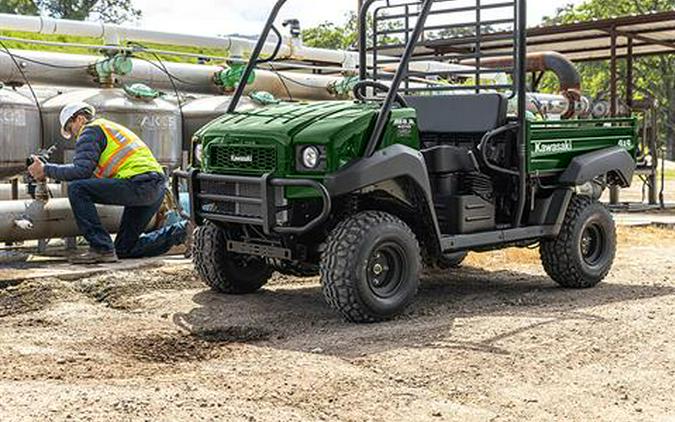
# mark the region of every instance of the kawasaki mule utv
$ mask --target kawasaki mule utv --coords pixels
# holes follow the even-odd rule
[[[539,245],[544,270],[562,287],[589,288],[604,280],[613,262],[616,244],[614,220],[598,199],[607,185],[629,186],[634,172],[637,129],[634,119],[584,120],[537,120],[529,116],[526,85],[529,69],[525,37],[526,1],[408,0],[365,0],[360,15],[359,79],[353,90],[355,100],[311,103],[284,103],[250,111],[235,110],[255,65],[275,58],[259,58],[265,41],[285,0],[278,0],[238,85],[228,113],[201,129],[193,140],[192,169],[175,174],[188,182],[192,217],[198,226],[193,250],[196,269],[207,285],[226,294],[252,293],[265,284],[274,271],[301,276],[319,275],[326,301],[351,322],[370,322],[388,319],[402,312],[415,297],[421,265],[445,268],[459,264],[467,252]],[[508,68],[485,67],[481,45],[506,39]],[[420,59],[466,64],[467,60],[474,65],[422,72],[411,64]],[[429,50],[435,34],[445,29],[458,35],[445,40],[446,50]],[[485,79],[498,72],[504,76],[501,83]],[[468,13],[472,22],[454,23]],[[400,23],[381,27],[382,22],[396,19]],[[400,54],[395,61],[383,52]],[[480,16],[496,16],[481,22]]]

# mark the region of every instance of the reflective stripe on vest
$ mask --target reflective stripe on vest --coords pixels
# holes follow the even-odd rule
[[[96,177],[103,178],[108,178],[113,177],[124,163],[136,151],[147,146],[135,137],[124,133],[118,128],[114,128],[107,125],[101,125],[101,127],[106,134],[107,139],[111,139],[117,143],[117,150],[103,163],[97,165]]]
[[[154,157],[151,151],[143,141],[135,134],[125,127],[105,119],[97,119],[86,126],[100,128],[103,132],[107,142],[106,148],[101,153],[94,175],[98,178],[129,178],[139,174],[150,172],[162,173],[163,169]]]

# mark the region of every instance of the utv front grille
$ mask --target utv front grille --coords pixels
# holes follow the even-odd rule
[[[212,144],[208,146],[209,166],[212,170],[261,174],[273,172],[276,168],[277,160],[277,151],[274,146],[266,145],[243,145],[221,144]]]
[[[173,193],[178,198],[178,189],[181,179],[186,180],[190,197],[190,214],[197,224],[201,224],[205,221],[212,221],[230,224],[260,226],[265,234],[275,233],[299,234],[306,233],[314,229],[328,218],[332,208],[331,197],[326,187],[317,181],[306,179],[289,179],[275,178],[269,175],[258,177],[235,175],[224,175],[203,173],[195,168],[188,172],[178,170],[173,172]],[[289,225],[289,212],[288,203],[283,196],[285,187],[302,187],[316,190],[322,197],[323,206],[320,214],[314,217],[306,216],[305,225]]]
[[[259,218],[262,217],[261,204],[253,203],[248,203],[245,199],[252,199],[261,198],[262,194],[260,184],[250,183],[224,182],[203,181],[201,185],[200,193],[207,194],[223,195],[235,198],[239,198],[240,201],[222,202],[203,201],[203,209],[208,212]],[[276,196],[278,201],[282,201],[280,191]]]

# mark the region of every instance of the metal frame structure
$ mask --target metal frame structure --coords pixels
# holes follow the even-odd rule
[[[575,62],[584,62],[608,60],[610,65],[610,84],[609,89],[611,117],[617,117],[622,113],[618,106],[620,98],[618,88],[620,79],[618,61],[622,59],[626,61],[626,72],[625,76],[626,94],[625,102],[631,112],[645,113],[650,125],[656,124],[653,117],[654,113],[645,109],[645,104],[639,104],[635,101],[634,70],[634,60],[639,57],[675,54],[675,11],[664,12],[568,24],[527,29],[527,47],[529,52],[557,51]],[[656,129],[644,130],[643,141],[653,154],[652,162],[638,167],[637,174],[647,179],[646,183],[649,189],[648,199],[650,205],[656,205],[659,201],[657,187],[657,172],[658,154]],[[459,54],[470,52],[472,48],[472,39],[454,38],[442,40],[430,40],[415,52],[417,57],[440,55],[453,50]],[[512,34],[503,32],[486,35],[480,48],[484,54],[492,56],[506,56],[513,47]],[[619,189],[612,189],[610,203],[619,204]],[[537,85],[542,75],[532,75],[533,86]]]
[[[378,82],[378,52],[385,48],[396,48],[405,47],[385,98],[366,149],[366,156],[372,155],[380,141],[396,98],[400,92],[407,94],[418,92],[471,91],[478,93],[489,90],[509,89],[512,97],[517,96],[518,151],[519,157],[519,201],[513,227],[521,225],[527,199],[527,183],[525,125],[526,103],[526,58],[527,54],[526,35],[526,0],[516,0],[509,2],[489,2],[485,0],[429,0],[396,2],[392,0],[364,0],[359,15],[359,74],[361,82],[370,79]],[[446,72],[410,72],[410,63],[414,58],[416,50],[427,43],[423,37],[432,31],[468,28],[472,34],[464,38],[471,47],[461,57],[474,59],[474,84],[436,86],[413,88],[409,85],[411,76],[425,77],[444,75],[449,76],[466,75],[468,71]],[[485,37],[484,30],[492,24],[512,24],[510,35],[514,43],[509,53],[513,55],[515,68],[496,70],[511,74],[512,84],[483,86],[479,78],[484,71],[480,62],[486,55],[482,47]],[[370,49],[373,62],[373,73],[368,75],[367,58],[368,14],[374,4],[381,5],[373,11],[373,44]],[[484,21],[480,17],[486,9],[506,9],[510,13],[500,19]],[[378,37],[403,33],[403,42],[388,46],[381,46]],[[403,21],[403,28],[379,30],[378,22],[397,19]],[[472,22],[453,22],[454,18],[460,13],[475,12],[476,21]],[[430,15],[440,16],[454,23],[438,25],[426,25]],[[457,59],[456,54],[450,53],[423,58],[444,61]],[[385,13],[402,9],[403,12]],[[433,8],[433,4],[440,4],[439,8]],[[416,18],[415,25],[410,24]]]
[[[389,85],[364,154],[366,158],[373,154],[380,142],[392,108],[401,92],[408,94],[418,92],[437,93],[447,91],[468,91],[478,93],[485,91],[508,90],[511,97],[517,97],[518,150],[519,158],[519,202],[513,227],[521,225],[527,201],[527,156],[525,134],[526,98],[527,75],[525,70],[527,53],[526,34],[526,0],[364,0],[359,11],[359,79],[377,84],[379,80],[386,80]],[[444,62],[469,58],[473,59],[474,67],[469,70],[449,70],[411,71],[411,62],[419,60],[415,57],[417,49],[424,46],[431,32],[446,29],[467,29],[471,35],[462,39],[471,43],[473,49],[460,57],[455,53],[437,54],[423,59]],[[510,32],[506,32],[512,40],[511,52],[515,66],[509,69],[484,69],[481,64],[482,59],[489,56],[483,48],[484,42],[490,39],[491,25],[511,25]],[[246,82],[257,64],[261,63],[260,56],[270,31],[274,30],[274,23],[286,0],[277,0],[272,10],[244,71],[227,112],[234,113],[243,94]],[[399,59],[395,61],[396,69],[393,76],[380,73],[378,69],[382,63],[379,52],[384,48],[404,48]],[[422,79],[435,76],[455,77],[463,75],[473,77],[474,84],[466,83],[430,84],[413,87],[414,78]],[[481,83],[481,73],[492,73],[503,72],[511,74],[511,84],[485,85]],[[499,10],[508,12],[499,19],[483,20],[482,15],[488,10]],[[403,39],[393,45],[380,45],[381,37],[402,35]],[[372,49],[368,45],[368,15],[376,4],[373,14]],[[403,22],[402,26],[380,30],[377,22],[392,21]],[[441,17],[452,22],[439,25],[426,25],[430,16]],[[464,13],[474,13],[475,20],[469,22],[452,20]],[[368,63],[369,52],[372,56],[372,62]]]

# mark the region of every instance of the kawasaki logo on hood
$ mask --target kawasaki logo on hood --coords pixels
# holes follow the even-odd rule
[[[237,155],[233,154],[229,157],[231,162],[240,163],[252,163],[253,161],[253,156],[251,155]]]

